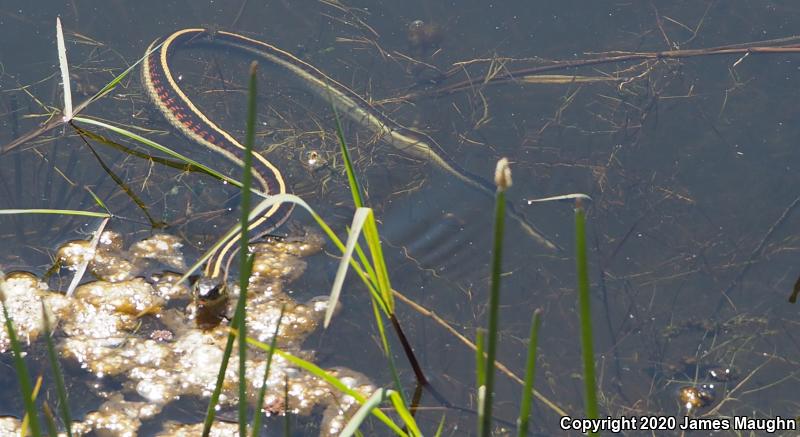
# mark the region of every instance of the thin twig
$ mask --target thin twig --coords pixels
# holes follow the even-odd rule
[[[468,347],[474,351],[478,350],[475,344],[465,337],[443,319],[433,312],[429,310],[395,290],[392,290],[395,297],[409,306],[414,310],[423,315],[430,318]],[[534,389],[533,395],[554,412],[560,416],[569,416],[567,412],[543,395],[538,391]],[[497,369],[513,380],[521,385],[524,384],[524,380],[515,374],[507,367],[499,361],[495,361],[495,368]]]
[[[553,61],[547,65],[542,65],[499,73],[492,68],[489,74],[467,79],[429,92],[421,92],[411,93],[401,97],[403,99],[412,99],[422,97],[435,97],[449,94],[471,88],[480,84],[496,84],[512,82],[522,77],[544,72],[613,63],[619,63],[644,60],[678,59],[703,56],[728,55],[751,53],[763,54],[786,53],[800,53],[800,46],[797,45],[800,40],[800,35],[755,43],[728,45],[709,48],[650,52],[626,52],[618,51],[599,54],[594,58],[571,60]],[[446,74],[449,77],[462,70],[463,62]],[[760,44],[775,44],[773,45],[758,45]]]
[[[769,228],[758,244],[750,254],[747,260],[742,268],[730,283],[726,289],[722,291],[715,313],[718,313],[725,301],[728,301],[731,306],[735,309],[730,297],[730,293],[749,270],[756,260],[761,254],[767,242],[774,232],[787,218],[800,202],[800,196],[797,196],[791,203],[782,213],[774,223]]]

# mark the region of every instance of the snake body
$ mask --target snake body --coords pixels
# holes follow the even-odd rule
[[[342,113],[403,153],[429,162],[483,193],[493,197],[495,186],[482,178],[467,171],[449,157],[435,141],[426,134],[404,127],[385,115],[352,90],[327,75],[312,65],[273,45],[231,32],[206,30],[201,28],[189,28],[177,31],[152,43],[147,50],[142,69],[142,81],[147,94],[169,123],[194,142],[212,150],[238,165],[242,165],[244,146],[202,113],[180,87],[169,65],[172,53],[182,48],[197,46],[214,46],[227,48],[279,67],[296,77],[310,90],[326,101],[330,101]],[[254,179],[264,193],[271,195],[287,192],[286,184],[279,169],[260,154],[254,153],[253,172]],[[257,236],[268,233],[286,221],[292,211],[292,204],[285,203],[276,205],[250,223],[248,229]],[[225,261],[234,248],[240,236],[235,235],[218,250],[206,265],[205,276],[211,278],[221,278],[224,273]],[[523,229],[538,242],[551,249],[557,248],[509,204],[509,215],[520,223]]]

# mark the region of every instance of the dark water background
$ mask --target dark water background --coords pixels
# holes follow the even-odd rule
[[[561,74],[639,76],[628,83],[484,86],[450,96],[387,103],[381,108],[401,123],[429,132],[464,168],[489,177],[499,156],[511,158],[515,183],[508,196],[566,251],[551,254],[525,237],[513,221],[507,224],[499,359],[520,375],[531,314],[536,307],[544,308],[537,390],[578,417],[583,407],[572,246],[572,210],[568,204],[524,205],[523,199],[583,191],[595,198],[589,213],[595,342],[604,415],[682,414],[674,392],[695,377],[673,369],[687,357],[699,360],[701,366],[734,367],[740,378],[717,387],[721,415],[797,416],[798,361],[797,308],[786,301],[799,271],[796,231],[800,218],[792,203],[800,196],[797,109],[800,54],[740,55],[601,65]],[[0,143],[4,144],[45,120],[49,109],[60,105],[54,23],[58,14],[65,25],[78,102],[140,57],[151,40],[184,27],[205,26],[240,32],[290,50],[378,104],[436,76],[434,70],[412,66],[398,51],[447,71],[454,63],[477,59],[577,59],[596,52],[701,48],[791,36],[800,26],[800,10],[795,2],[428,2],[416,1],[331,3],[310,1],[125,2],[121,1],[37,2],[6,0],[0,3]],[[485,321],[492,202],[426,164],[406,158],[387,145],[370,143],[368,134],[350,124],[345,126],[379,218],[394,287],[434,312],[470,338]],[[262,75],[263,141],[293,187],[339,230],[349,223],[352,210],[339,163],[328,106],[267,67]],[[0,208],[93,208],[88,185],[119,215],[144,220],[138,209],[103,172],[77,137],[56,132],[0,159]],[[101,147],[100,153],[148,204],[154,217],[173,223],[172,230],[185,237],[193,257],[229,223],[232,215],[219,213],[233,193],[201,175],[184,176]],[[346,366],[366,373],[379,385],[390,385],[364,290],[352,277],[343,299],[345,306],[332,327],[306,343],[319,352],[321,366]],[[453,404],[474,409],[474,354],[433,322],[400,304],[399,313],[422,363],[438,390]],[[209,116],[241,135],[245,61],[209,52],[179,58],[175,63]],[[44,272],[57,245],[93,229],[96,223],[66,218],[28,217],[2,218],[2,269]],[[158,133],[171,130],[147,102],[135,77],[84,113]],[[292,286],[300,300],[327,292],[337,261],[323,255],[314,258],[306,275]],[[441,27],[443,38],[439,52],[414,52],[406,38],[407,25],[417,18]],[[475,428],[470,413],[432,409],[419,416],[430,433],[444,414],[450,436]],[[519,385],[500,375],[495,411],[498,418],[514,422],[519,401]],[[557,415],[541,404],[534,405],[535,429],[546,434],[559,433]],[[333,162],[334,170],[308,171],[299,162],[312,149]],[[19,414],[22,405],[12,384],[0,396],[0,414]],[[120,221],[112,227],[141,239],[150,228]],[[157,138],[187,152],[193,147],[175,134]],[[90,399],[76,372],[73,399]],[[485,74],[488,62],[470,65],[470,76]],[[508,60],[503,67],[510,70],[532,64]],[[215,157],[192,150],[201,161],[219,163]],[[403,380],[411,386],[414,374],[403,364]],[[88,400],[76,410],[91,409],[97,401]],[[295,213],[296,221],[310,223],[305,214]],[[237,85],[220,87],[220,76]],[[10,375],[10,357],[1,362]],[[427,396],[424,405],[440,406]]]

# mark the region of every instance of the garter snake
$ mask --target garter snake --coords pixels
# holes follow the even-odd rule
[[[467,171],[449,157],[433,139],[427,135],[404,127],[377,110],[359,95],[313,66],[288,52],[267,43],[234,33],[222,31],[212,31],[200,28],[189,28],[177,31],[151,44],[143,61],[142,74],[144,88],[152,101],[169,123],[191,140],[223,156],[238,165],[242,165],[244,146],[203,114],[184,93],[169,66],[172,53],[181,48],[197,46],[211,46],[227,48],[284,69],[324,100],[329,100],[340,112],[399,150],[411,156],[430,162],[470,186],[493,197],[495,186],[482,178]],[[270,194],[287,193],[287,187],[279,169],[258,153],[254,153],[253,165],[254,179],[264,193]],[[257,235],[263,235],[281,225],[291,215],[292,205],[286,203],[276,205],[250,223],[248,230]],[[205,273],[206,278],[221,279],[224,273],[225,261],[234,249],[239,237],[233,235],[207,263]],[[551,249],[557,248],[509,204],[509,215],[518,221],[526,232],[538,242]],[[153,48],[163,41],[158,49]]]

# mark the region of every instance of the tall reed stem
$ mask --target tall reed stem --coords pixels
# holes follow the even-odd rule
[[[503,158],[498,161],[495,176],[495,182],[497,186],[495,201],[494,236],[491,265],[491,274],[488,329],[487,336],[487,354],[485,367],[486,373],[484,380],[485,384],[485,395],[479,405],[479,436],[490,436],[491,425],[493,390],[497,344],[500,290],[500,278],[502,270],[502,253],[506,199],[505,192],[507,188],[511,186],[511,174],[507,159]]]
[[[586,418],[591,419],[599,418],[594,364],[593,341],[589,289],[588,267],[586,247],[585,213],[582,199],[576,199],[575,216],[576,258],[576,264],[578,280],[578,300],[580,318],[585,397]]]

